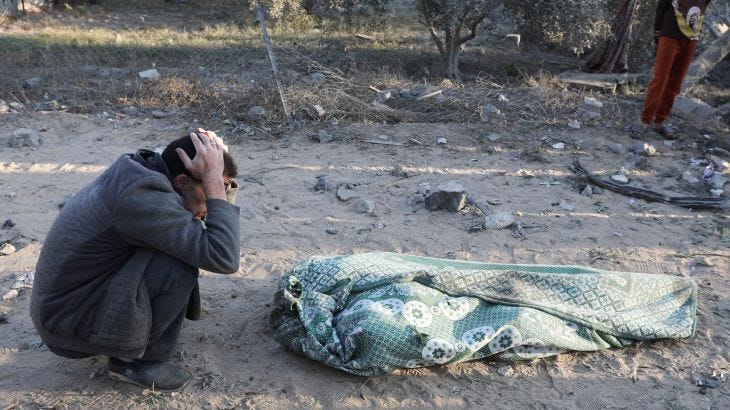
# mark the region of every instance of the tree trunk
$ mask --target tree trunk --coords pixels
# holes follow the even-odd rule
[[[711,71],[713,67],[725,58],[730,52],[730,30],[727,30],[721,37],[716,40],[699,56],[693,61],[688,70],[682,89],[682,95],[687,92]]]
[[[628,47],[628,40],[630,39],[632,22],[638,10],[640,0],[620,0],[615,14],[611,29],[611,35],[587,60],[584,66],[585,70],[590,72],[609,73],[622,73],[628,71],[627,55]]]
[[[452,32],[450,31],[446,33],[447,55],[445,56],[447,61],[447,75],[450,80],[460,81],[460,75],[458,67],[458,63],[460,52],[460,45],[458,42],[458,32]]]

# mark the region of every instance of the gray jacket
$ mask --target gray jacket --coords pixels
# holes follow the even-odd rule
[[[208,199],[205,226],[183,207],[182,197],[173,189],[166,166],[160,155],[142,149],[133,155],[124,155],[95,180],[69,200],[56,219],[44,243],[36,269],[30,312],[37,331],[46,343],[62,349],[121,357],[141,357],[148,342],[151,323],[151,307],[142,273],[155,252],[164,252],[192,266],[219,273],[234,273],[239,268],[239,208],[224,200]]]

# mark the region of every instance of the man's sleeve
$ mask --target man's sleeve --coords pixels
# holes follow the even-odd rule
[[[205,226],[183,207],[182,198],[174,191],[166,180],[155,176],[143,178],[128,187],[121,193],[112,210],[113,223],[116,229],[126,240],[135,245],[153,248],[179,259],[192,266],[219,273],[233,273],[238,270],[240,261],[239,252],[240,243],[239,220],[239,208],[221,199],[207,199],[207,214]]]

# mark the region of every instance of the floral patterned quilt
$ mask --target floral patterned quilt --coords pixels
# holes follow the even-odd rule
[[[514,360],[546,357],[568,351],[588,351],[625,346],[635,341],[665,338],[687,338],[695,335],[697,286],[692,279],[656,274],[604,271],[584,267],[535,265],[493,264],[411,256],[392,253],[367,253],[353,256],[318,257],[302,261],[283,277],[275,297],[276,306],[270,317],[275,339],[288,349],[322,363],[356,375],[373,376],[401,369],[447,364],[493,356],[497,358]]]

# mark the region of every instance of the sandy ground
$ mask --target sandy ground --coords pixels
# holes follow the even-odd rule
[[[713,388],[698,387],[696,381],[713,372],[730,372],[730,238],[728,213],[687,210],[663,204],[629,203],[629,198],[610,192],[583,197],[576,187],[582,181],[566,169],[575,157],[591,170],[613,173],[627,161],[605,148],[607,142],[632,143],[620,127],[517,129],[499,132],[501,139],[493,142],[483,138],[490,130],[481,125],[428,124],[374,125],[359,124],[328,128],[339,139],[323,145],[309,140],[312,129],[293,132],[280,139],[250,139],[230,147],[241,168],[239,203],[241,207],[241,269],[231,276],[204,274],[201,281],[205,320],[186,323],[176,362],[190,370],[196,379],[185,391],[163,395],[112,382],[105,375],[106,358],[71,360],[56,357],[41,344],[28,315],[29,290],[22,290],[18,298],[0,302],[0,408],[131,407],[199,408],[380,407],[612,408],[730,409],[730,381]],[[278,278],[299,259],[318,254],[348,254],[368,251],[384,251],[495,262],[588,265],[598,268],[678,275],[693,278],[701,285],[697,336],[691,340],[642,343],[624,350],[610,350],[589,354],[563,354],[558,357],[516,364],[481,361],[409,371],[367,379],[348,375],[289,353],[274,342],[267,320]],[[0,220],[11,219],[15,226],[1,229],[2,241],[12,243],[18,251],[0,258],[0,293],[7,292],[18,278],[32,272],[46,235],[64,199],[82,187],[120,155],[141,148],[155,148],[180,135],[188,124],[172,120],[114,119],[58,113],[0,115]],[[426,181],[433,186],[450,179],[462,182],[470,193],[498,210],[515,210],[528,238],[516,239],[510,230],[466,232],[481,219],[473,209],[458,213],[432,212],[405,202]],[[654,138],[660,156],[649,158],[648,169],[633,171],[630,176],[637,185],[670,193],[707,194],[677,179],[699,154],[687,137],[670,148]],[[339,202],[334,192],[314,192],[315,177],[325,174],[333,181],[353,183],[360,194],[376,203],[375,215],[357,214],[352,203]],[[38,130],[44,142],[37,148],[9,148],[4,139],[19,126]],[[383,135],[400,144],[417,137],[424,145],[398,146],[367,143]],[[410,176],[393,176],[393,165],[402,165]],[[564,200],[576,206],[573,211],[564,211],[557,204]],[[443,146],[435,142],[441,135],[449,142]],[[564,141],[564,150],[550,147]]]

